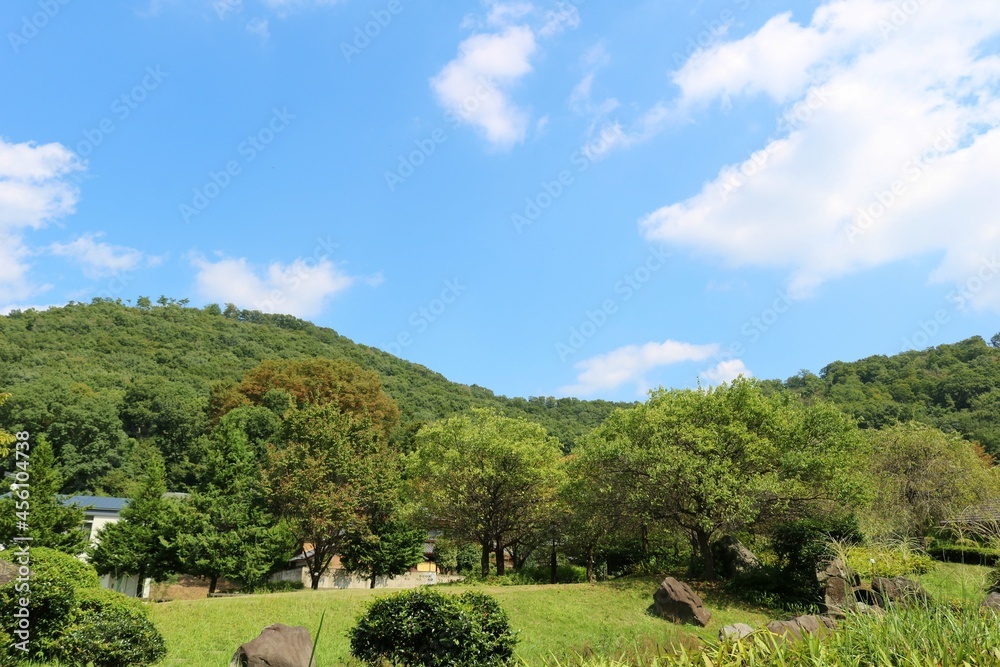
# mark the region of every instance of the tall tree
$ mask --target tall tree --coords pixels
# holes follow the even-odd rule
[[[549,524],[562,474],[562,456],[558,441],[548,436],[544,428],[522,419],[508,418],[491,409],[475,409],[470,414],[453,417],[424,427],[418,435],[416,449],[408,458],[409,473],[415,488],[415,495],[425,503],[432,521],[451,535],[477,543],[481,546],[481,568],[483,576],[488,575],[490,550],[495,552],[497,573],[503,575],[506,547],[530,532],[542,529]]]
[[[343,413],[334,404],[310,406],[289,412],[284,423],[284,444],[268,446],[268,459],[263,470],[263,482],[275,514],[284,520],[303,552],[310,575],[312,588],[317,589],[321,578],[350,535],[369,535],[365,505],[373,489],[378,488],[381,471],[391,465],[391,456],[381,431],[366,418]]]
[[[15,536],[24,535],[31,537],[33,546],[52,548],[75,556],[83,553],[88,544],[88,537],[82,529],[84,514],[82,507],[66,505],[59,493],[64,481],[56,466],[55,457],[50,445],[44,436],[38,436],[28,452],[30,464],[30,504],[27,533],[17,529],[16,504],[14,497],[0,499],[0,543],[10,545]]]
[[[159,581],[179,571],[176,542],[182,519],[182,512],[178,502],[164,498],[166,473],[162,456],[151,454],[145,467],[140,491],[122,511],[120,520],[104,527],[97,536],[98,544],[91,552],[91,562],[100,574],[124,575],[133,574],[138,575],[140,596],[143,581],[148,577]]]
[[[0,429],[0,458],[6,458],[10,451],[10,445],[14,444],[16,440],[15,435],[8,432],[1,428]],[[11,396],[9,393],[0,393],[0,408],[8,401]]]
[[[263,489],[260,483],[260,465],[255,448],[245,428],[254,426],[255,422],[242,412],[257,411],[262,408],[242,408],[227,414],[214,431],[204,454],[205,473],[199,487],[186,506],[187,514],[178,541],[178,554],[183,572],[207,577],[210,581],[209,595],[215,593],[219,577],[234,580],[245,586],[252,587],[262,582],[277,564],[287,560],[291,548],[290,537],[268,510]]]
[[[830,406],[820,403],[805,407],[783,395],[766,396],[757,381],[738,379],[731,385],[705,390],[656,390],[645,405],[614,413],[586,444],[588,458],[599,462],[608,483],[630,491],[627,501],[636,515],[648,521],[668,522],[686,532],[703,566],[703,575],[711,580],[716,575],[711,543],[725,532],[740,530],[805,510],[810,505],[856,500],[861,488],[852,466],[861,450],[860,436],[852,420]]]
[[[241,383],[226,395],[215,400],[218,410],[225,411],[244,404],[265,405],[270,392],[281,389],[291,395],[298,409],[311,405],[334,405],[344,414],[367,416],[373,427],[387,437],[398,424],[400,412],[395,402],[383,392],[379,375],[346,360],[316,358],[295,360],[267,360],[245,374]]]

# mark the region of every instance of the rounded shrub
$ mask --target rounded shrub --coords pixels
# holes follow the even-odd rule
[[[154,664],[166,654],[163,638],[149,620],[144,605],[135,599],[100,588],[97,572],[89,565],[70,555],[46,548],[31,548],[29,552],[29,576],[26,582],[15,579],[0,588],[0,609],[12,611],[0,615],[0,664],[5,665],[28,661],[55,661],[67,665],[92,665],[96,667],[125,667]],[[22,599],[26,599],[30,635],[27,653],[11,647],[19,639],[18,633],[22,620],[14,615]],[[0,558],[20,567],[17,550],[0,551]]]
[[[495,599],[482,593],[468,592],[456,597],[426,589],[415,589],[373,601],[349,633],[352,656],[369,665],[395,664],[413,667],[491,667],[510,664],[517,638],[511,628],[506,614]]]
[[[158,662],[166,655],[166,647],[163,638],[148,617],[145,606],[139,601],[109,590],[99,588],[79,592],[79,606],[75,621],[64,633],[59,642],[59,648],[64,660],[83,665],[91,664],[95,667],[129,667],[135,665],[148,665]]]

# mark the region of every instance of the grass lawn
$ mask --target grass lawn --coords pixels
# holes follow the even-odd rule
[[[653,655],[681,643],[691,646],[701,638],[714,638],[722,626],[734,622],[762,623],[768,619],[765,613],[736,608],[725,596],[706,591],[704,596],[714,618],[707,628],[678,627],[646,612],[657,584],[652,580],[585,585],[482,587],[475,589],[495,595],[509,615],[514,628],[520,630],[518,656],[532,663],[554,656],[562,658],[584,655],[615,656],[625,654]],[[308,591],[260,596],[163,603],[152,607],[153,620],[166,637],[169,653],[162,666],[225,666],[239,644],[256,637],[264,626],[278,622],[306,626],[314,635],[324,609],[327,615],[317,649],[317,664],[324,667],[350,662],[346,633],[370,598],[392,593],[388,591],[347,590],[343,591]],[[459,593],[464,588],[449,586],[445,591]]]
[[[637,651],[646,658],[679,645],[692,646],[703,640],[713,640],[722,626],[737,622],[759,626],[775,618],[787,618],[789,614],[748,607],[712,587],[696,587],[713,616],[708,628],[679,627],[648,613],[658,581],[647,579],[585,585],[480,587],[476,589],[496,596],[509,615],[514,628],[521,631],[517,656],[532,665],[554,657],[572,662],[577,655],[606,657],[635,656]],[[325,625],[316,650],[318,667],[330,667],[351,662],[346,634],[369,599],[394,593],[390,591],[347,590],[343,591],[303,591],[292,593],[164,603],[152,606],[152,618],[166,638],[169,654],[162,664],[166,667],[225,667],[238,645],[256,637],[264,626],[277,622],[308,627],[314,636],[322,613],[326,611]],[[934,570],[918,578],[936,599],[983,599],[982,585],[989,568],[939,562]],[[447,586],[444,591],[458,593],[466,589],[459,586]]]

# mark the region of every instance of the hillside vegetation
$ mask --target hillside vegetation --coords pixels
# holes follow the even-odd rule
[[[263,360],[320,357],[349,360],[380,375],[384,389],[401,407],[402,425],[394,437],[403,449],[421,424],[476,407],[491,407],[540,423],[568,449],[579,436],[601,423],[616,406],[613,402],[550,398],[508,399],[482,387],[457,384],[432,371],[294,317],[212,306],[199,310],[164,298],[158,304],[133,307],[110,301],[70,305],[41,312],[14,312],[0,319],[0,387],[14,395],[0,410],[0,423],[48,436],[69,479],[68,492],[97,490],[91,482],[127,465],[134,440],[151,440],[167,458],[170,486],[176,490],[186,486],[187,459],[197,438],[207,431],[211,391],[233,385]],[[100,490],[115,492],[109,481]]]
[[[818,376],[805,370],[784,382],[768,382],[772,389],[787,389],[806,400],[827,399],[857,417],[862,428],[880,428],[898,422],[919,421],[948,432],[956,432],[968,439],[979,442],[991,455],[1000,453],[1000,359],[1000,336],[994,336],[992,346],[979,336],[950,345],[943,345],[922,351],[912,351],[893,356],[874,356],[850,363],[838,361],[825,366]]]

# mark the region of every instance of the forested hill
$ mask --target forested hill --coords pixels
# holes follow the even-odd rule
[[[424,367],[352,341],[328,329],[291,317],[213,306],[197,309],[163,298],[159,305],[132,307],[113,302],[74,304],[45,311],[14,312],[0,319],[0,391],[13,393],[12,399],[0,409],[0,423],[48,435],[70,477],[93,479],[125,464],[131,439],[153,439],[169,460],[179,461],[204,429],[211,385],[220,381],[239,381],[245,372],[266,359],[321,357],[350,360],[381,375],[386,392],[400,404],[405,428],[478,406],[496,406],[513,416],[522,415],[540,423],[567,446],[602,421],[617,405],[611,402],[553,398],[507,399],[481,387],[456,384]]]
[[[989,345],[980,337],[921,351],[912,351],[893,356],[875,356],[849,363],[837,362],[829,364],[817,375],[804,371],[784,382],[777,381],[766,383],[775,389],[787,389],[806,399],[828,399],[838,404],[846,411],[856,416],[863,427],[876,428],[899,421],[921,421],[946,431],[954,431],[981,444],[993,455],[1000,454],[1000,336],[995,336]]]

